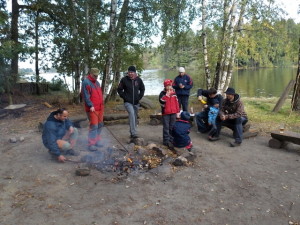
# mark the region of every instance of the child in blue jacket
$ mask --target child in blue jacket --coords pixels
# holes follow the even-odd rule
[[[192,147],[192,143],[190,138],[189,135],[191,126],[190,121],[190,115],[187,111],[183,111],[180,115],[180,119],[176,121],[174,125],[172,130],[173,142],[174,147],[183,148],[185,148],[190,151]]]
[[[208,125],[212,127],[211,128],[208,134],[208,138],[210,139],[216,134],[217,130],[216,123],[216,119],[219,113],[219,101],[216,99],[212,99],[211,102],[213,105],[209,108],[208,117]]]

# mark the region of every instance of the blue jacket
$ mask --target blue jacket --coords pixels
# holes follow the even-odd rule
[[[182,75],[184,76],[178,75],[175,79],[173,84],[173,88],[174,88],[177,95],[177,96],[182,95],[184,95],[189,96],[190,92],[190,90],[193,86],[193,82],[190,76],[186,74]],[[184,88],[180,88],[179,85],[180,83],[184,85]]]
[[[72,125],[71,120],[67,119],[63,121],[55,119],[54,114],[54,112],[52,112],[47,119],[46,124],[45,122],[43,130],[42,139],[43,143],[48,150],[54,155],[58,156],[62,155],[56,141],[59,139],[63,139],[62,138],[66,133]]]
[[[216,117],[217,117],[219,112],[219,108],[215,108],[214,106],[211,106],[209,110],[208,117],[208,123],[211,124],[216,124]]]
[[[174,146],[180,148],[182,148],[187,146],[190,144],[191,140],[189,136],[191,126],[189,122],[190,121],[182,120],[177,120],[174,125],[172,130],[173,142]]]

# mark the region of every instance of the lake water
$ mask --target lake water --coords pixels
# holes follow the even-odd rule
[[[237,93],[241,94],[242,96],[255,97],[269,97],[274,96],[279,97],[291,79],[295,80],[296,76],[297,68],[260,68],[262,69],[257,69],[239,70],[234,72],[233,75],[230,86],[235,88]],[[179,73],[175,70],[171,71],[155,70],[145,70],[141,75],[146,88],[145,95],[159,95],[159,94],[163,88],[163,83],[164,79],[174,79]],[[203,71],[190,70],[186,72],[193,78],[194,85],[191,91],[191,95],[196,95],[197,89],[200,88],[205,88],[205,81]],[[44,78],[50,82],[53,77],[59,75],[56,73],[45,73],[40,76]],[[66,81],[71,91],[72,89],[72,78],[66,76]]]
[[[296,78],[297,68],[260,68],[262,69],[257,69],[239,70],[234,72],[233,75],[230,86],[235,88],[237,93],[241,94],[242,96],[255,97],[265,97],[280,96],[285,88],[291,80]],[[163,83],[164,79],[174,79],[178,75],[177,71],[147,70],[142,73],[141,76],[144,82],[146,88],[145,95],[158,95],[163,88]],[[185,71],[192,77],[194,84],[192,91],[191,89],[191,94],[196,94],[198,88],[205,88],[205,81],[203,71],[197,72],[199,71],[192,70],[190,71]]]

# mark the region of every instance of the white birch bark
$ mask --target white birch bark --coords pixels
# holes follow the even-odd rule
[[[106,98],[106,96],[108,89],[110,78],[111,73],[112,69],[112,61],[114,56],[115,44],[115,38],[116,18],[116,14],[117,4],[117,0],[111,0],[111,11],[110,18],[109,35],[108,54],[106,61],[105,69],[105,73],[103,77],[102,86],[104,98]]]
[[[205,69],[206,83],[206,87],[207,89],[211,87],[212,85],[211,81],[211,77],[209,67],[208,52],[207,47],[207,43],[206,26],[206,18],[207,2],[206,0],[202,0],[202,32],[203,50],[204,63]]]

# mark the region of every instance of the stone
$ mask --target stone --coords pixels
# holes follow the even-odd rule
[[[174,160],[173,163],[174,166],[182,166],[187,165],[185,164],[189,161],[184,157],[180,156]]]
[[[146,147],[146,148],[151,150],[155,147],[156,147],[158,146],[154,143],[149,143]]]
[[[9,139],[10,143],[16,143],[17,142],[17,138],[13,137],[12,137]]]
[[[136,138],[132,139],[132,142],[136,145],[143,146],[144,144],[144,139],[142,138]]]
[[[142,107],[146,109],[153,109],[155,108],[155,104],[149,99],[145,97],[143,97],[139,102],[139,103],[141,106]]]
[[[19,136],[19,141],[22,142],[26,139],[22,136],[20,138]]]

